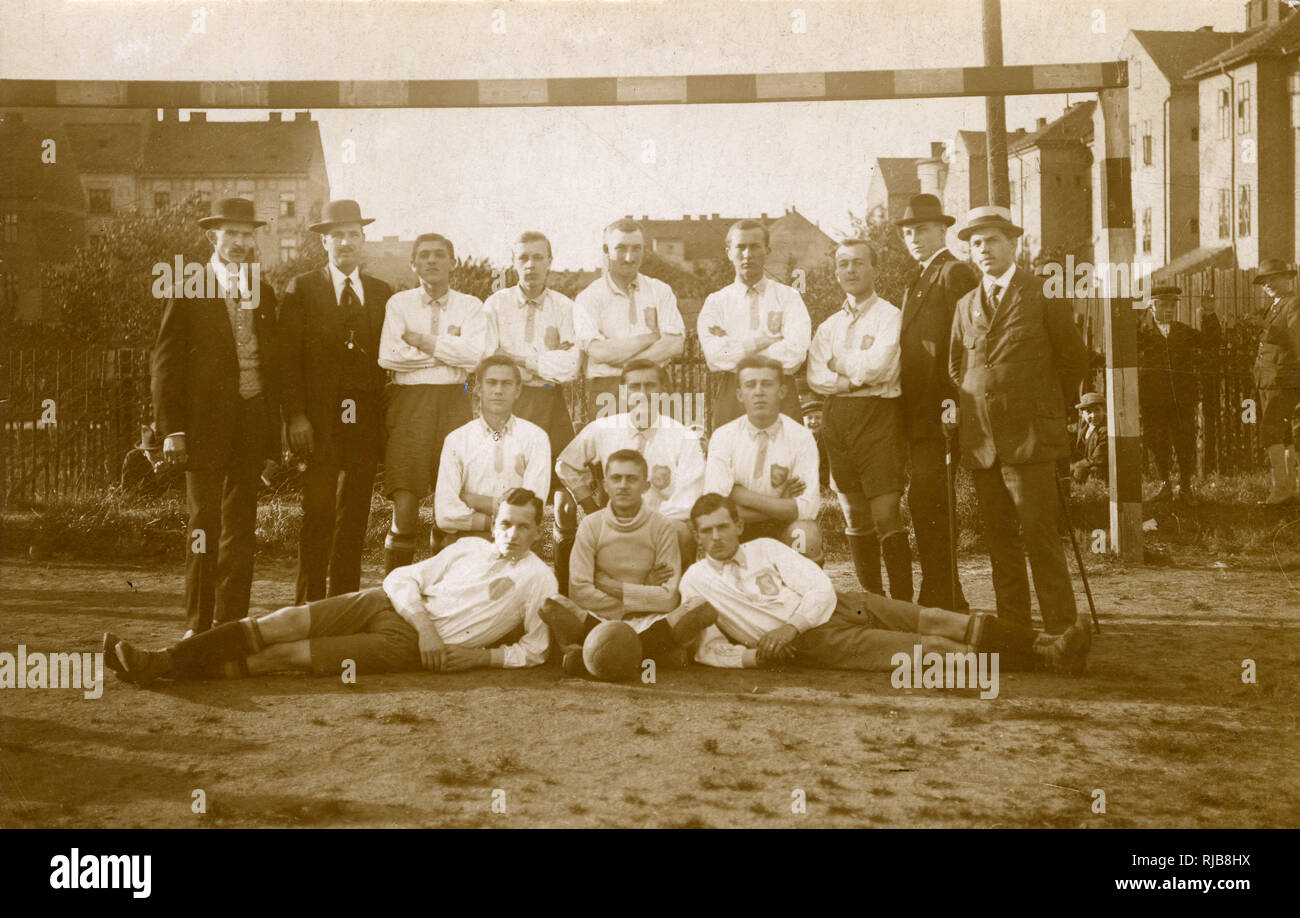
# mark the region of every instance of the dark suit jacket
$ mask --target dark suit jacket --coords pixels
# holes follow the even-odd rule
[[[905,292],[900,336],[902,404],[906,432],[911,439],[942,438],[941,403],[946,398],[956,399],[956,392],[949,377],[948,366],[949,347],[955,307],[958,299],[978,284],[977,271],[945,250],[940,252]]]
[[[1095,426],[1091,435],[1078,437],[1079,458],[1070,465],[1075,481],[1085,482],[1091,475],[1108,481],[1108,432],[1105,426]]]
[[[1290,296],[1270,307],[1266,314],[1261,332],[1259,350],[1253,370],[1256,385],[1262,389],[1273,389],[1300,388],[1300,297]]]
[[[182,298],[167,300],[152,357],[151,385],[156,430],[163,436],[184,431],[189,458],[187,468],[196,471],[222,468],[227,462],[239,417],[239,366],[234,333],[224,298]],[[276,298],[269,283],[261,281],[259,306],[254,311],[254,331],[258,344],[263,393],[268,405],[266,428],[258,433],[263,437],[261,452],[268,458],[279,459],[280,436],[277,414],[279,374],[275,330]]]
[[[982,283],[958,300],[951,335],[949,360],[950,378],[959,390],[959,428],[962,463],[969,468],[990,468],[997,459],[1006,465],[1064,459],[1070,455],[1070,442],[1066,422],[1066,397],[1073,398],[1087,367],[1088,355],[1067,300],[1045,298],[1040,279],[1017,268],[991,320],[986,318]]]
[[[1139,356],[1139,399],[1141,407],[1148,411],[1161,412],[1171,410],[1193,411],[1198,402],[1200,351],[1197,332],[1186,324],[1176,320],[1170,323],[1170,332],[1167,338],[1152,326],[1141,325],[1138,334]]]
[[[313,461],[336,463],[340,460],[334,440],[335,422],[340,416],[342,398],[340,391],[347,339],[343,310],[337,302],[328,266],[294,277],[286,288],[278,319],[279,349],[282,356],[281,404],[285,422],[298,414],[304,414],[312,424],[314,440]],[[361,273],[365,313],[371,338],[369,360],[373,376],[369,379],[377,400],[381,400],[388,375],[378,364],[378,349],[387,302],[394,291],[384,281]],[[384,425],[380,422],[375,429],[381,437]]]

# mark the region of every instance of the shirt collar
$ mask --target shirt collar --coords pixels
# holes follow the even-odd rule
[[[515,416],[511,413],[501,430],[501,436],[509,436],[513,431]],[[487,436],[491,437],[496,433],[481,415],[478,420]]]
[[[1017,266],[1014,262],[1003,274],[997,277],[993,278],[986,276],[983,281],[984,289],[988,290],[995,286],[1005,291],[1009,285],[1016,271]]]
[[[948,251],[947,246],[942,246],[922,263],[922,269],[923,271],[929,268],[936,258],[942,253]]]
[[[437,306],[441,308],[446,306],[451,292],[450,286],[442,296],[435,300],[429,293],[425,287],[421,284],[419,288],[421,295],[421,303],[426,306]]]
[[[853,320],[867,314],[879,299],[878,294],[873,293],[863,304],[858,311],[854,312],[853,305],[854,301],[852,296],[846,296],[842,308]]]
[[[745,428],[747,432],[752,439],[756,439],[759,432],[767,432],[771,438],[775,438],[781,430],[781,416],[779,413],[776,419],[769,427],[760,429],[749,419],[747,415],[742,415],[745,422]]]
[[[359,298],[363,296],[362,286],[359,271],[359,267],[352,270],[352,272],[346,275],[337,268],[332,262],[328,262],[327,264],[336,292],[341,293],[344,287],[345,279],[350,278],[352,281],[352,288]]]
[[[612,280],[607,270],[602,276],[610,292],[616,295],[623,296],[627,295],[624,291],[619,289]],[[632,291],[639,291],[641,276],[639,272],[628,285],[628,289]]]
[[[724,573],[728,567],[733,565],[743,570],[747,567],[743,552],[745,547],[741,544],[731,559],[724,561],[719,561],[706,554],[706,558],[709,564],[714,570],[720,574]]]
[[[517,297],[517,306],[521,309],[526,307],[530,302],[537,304],[538,307],[544,306],[549,292],[549,288],[544,287],[541,293],[531,299],[527,295],[523,290],[521,285],[516,285],[515,290]]]
[[[758,296],[762,296],[766,289],[768,279],[764,274],[757,282],[752,285],[747,284],[737,276],[733,284],[742,296],[751,288],[755,290]]]

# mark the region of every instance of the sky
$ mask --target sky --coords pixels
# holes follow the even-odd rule
[[[5,27],[0,33],[0,76],[9,78],[180,80],[541,78],[575,76],[634,76],[975,66],[983,64],[979,0],[788,0],[784,2],[611,0],[604,2],[443,2],[436,0],[262,0],[258,2],[113,2],[109,0],[5,0]],[[848,213],[864,215],[872,162],[879,156],[928,156],[929,143],[985,127],[983,99],[539,109],[316,110],[333,196],[355,198],[376,222],[367,228],[369,238],[439,231],[454,239],[459,253],[505,261],[513,233],[538,228],[553,238],[557,269],[598,266],[600,227],[623,214],[672,220],[685,214],[776,215],[793,206],[833,236],[848,229]],[[1128,29],[1243,28],[1243,1],[1220,0],[1003,0],[1004,62],[1014,64],[1115,60]],[[1006,100],[1009,131],[1061,114],[1065,96],[1021,96]],[[210,111],[208,118],[267,118],[266,111]],[[343,162],[344,140],[355,142],[356,163]]]

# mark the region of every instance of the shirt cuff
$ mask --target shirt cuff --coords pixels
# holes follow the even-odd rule
[[[796,614],[787,623],[796,628],[800,635],[804,634],[815,626],[812,622],[802,615]]]
[[[505,649],[501,647],[490,648],[490,665],[495,668],[505,668]]]
[[[758,668],[757,653],[757,648],[746,648],[742,653],[741,658],[742,668]]]

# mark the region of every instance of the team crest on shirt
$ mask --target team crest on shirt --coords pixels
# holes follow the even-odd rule
[[[789,478],[789,468],[776,464],[770,465],[770,477],[771,487],[779,489],[786,483]]]
[[[759,590],[764,596],[773,597],[779,595],[779,587],[771,571],[764,571],[757,575],[756,582]]]
[[[875,340],[873,336],[869,335],[864,335],[861,342],[860,349],[863,350],[868,350],[873,345]]]
[[[492,600],[499,600],[508,594],[514,587],[514,583],[511,578],[502,576],[492,580],[489,587],[489,594]]]
[[[527,467],[526,457],[522,454],[517,454],[515,461],[515,470],[517,475],[521,477],[525,474]]]
[[[661,491],[666,491],[671,485],[672,479],[670,467],[659,465],[652,467],[651,476],[651,483],[654,488]]]
[[[769,312],[767,315],[767,329],[770,334],[777,335],[781,333],[783,322],[783,313],[779,312]]]

